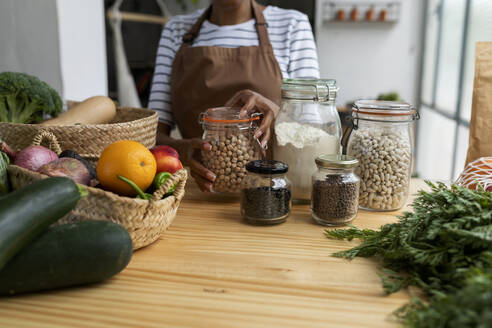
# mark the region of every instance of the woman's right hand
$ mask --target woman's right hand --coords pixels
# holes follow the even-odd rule
[[[171,128],[169,125],[159,122],[158,126],[157,143],[159,145],[169,145],[176,149],[180,155],[180,157],[182,164],[189,167],[193,178],[195,179],[200,189],[205,192],[209,192],[212,190],[212,186],[215,179],[216,175],[201,164],[201,155],[202,151],[206,152],[211,150],[211,145],[199,138],[187,139],[175,139],[170,137]]]
[[[216,177],[214,173],[201,164],[201,151],[206,151],[207,152],[211,150],[211,145],[205,141],[199,138],[194,138],[192,139],[188,139],[188,145],[185,159],[185,163],[190,167],[191,175],[197,183],[200,189],[204,192],[211,192],[213,183]]]

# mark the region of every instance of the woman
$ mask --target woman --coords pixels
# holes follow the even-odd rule
[[[206,169],[194,155],[210,149],[210,145],[201,140],[202,130],[198,123],[199,114],[208,108],[222,106],[242,106],[241,115],[245,116],[255,111],[264,114],[256,135],[265,147],[271,136],[271,126],[279,111],[281,79],[305,77],[319,78],[319,72],[316,49],[310,24],[306,15],[294,10],[287,10],[271,6],[260,6],[253,0],[214,0],[208,9],[198,11],[188,15],[175,16],[168,22],[163,30],[157,55],[156,66],[148,107],[157,110],[159,114],[159,123],[157,143],[171,145],[179,151],[184,165],[190,166],[191,174],[203,191],[210,191],[215,177],[214,173]],[[184,139],[177,140],[170,137],[170,132],[176,124]]]

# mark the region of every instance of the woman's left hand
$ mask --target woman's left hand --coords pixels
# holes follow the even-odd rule
[[[230,100],[226,102],[225,106],[241,106],[240,117],[246,117],[256,112],[262,113],[263,115],[260,126],[255,133],[255,137],[259,139],[263,148],[266,149],[267,144],[271,136],[271,126],[279,112],[280,109],[278,105],[272,101],[258,93],[250,90],[241,90],[234,95]]]

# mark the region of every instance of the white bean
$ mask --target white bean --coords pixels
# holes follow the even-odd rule
[[[356,172],[361,178],[361,191],[359,202],[361,206],[376,209],[388,210],[400,208],[403,202],[406,198],[408,192],[409,182],[409,175],[411,164],[411,144],[408,136],[405,132],[393,129],[389,130],[378,129],[369,131],[360,129],[352,132],[348,148],[348,154],[356,157],[359,161],[359,166]]]

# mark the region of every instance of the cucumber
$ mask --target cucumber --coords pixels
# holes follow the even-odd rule
[[[75,206],[80,198],[80,193],[78,187],[71,179],[63,177],[54,177],[40,180],[8,194],[0,198],[0,269],[19,251],[53,223],[71,211]]]
[[[102,281],[122,271],[130,261],[133,252],[132,241],[127,231],[119,225],[108,221],[84,221],[51,227],[15,256],[0,272],[0,295],[10,295],[87,284]]]

